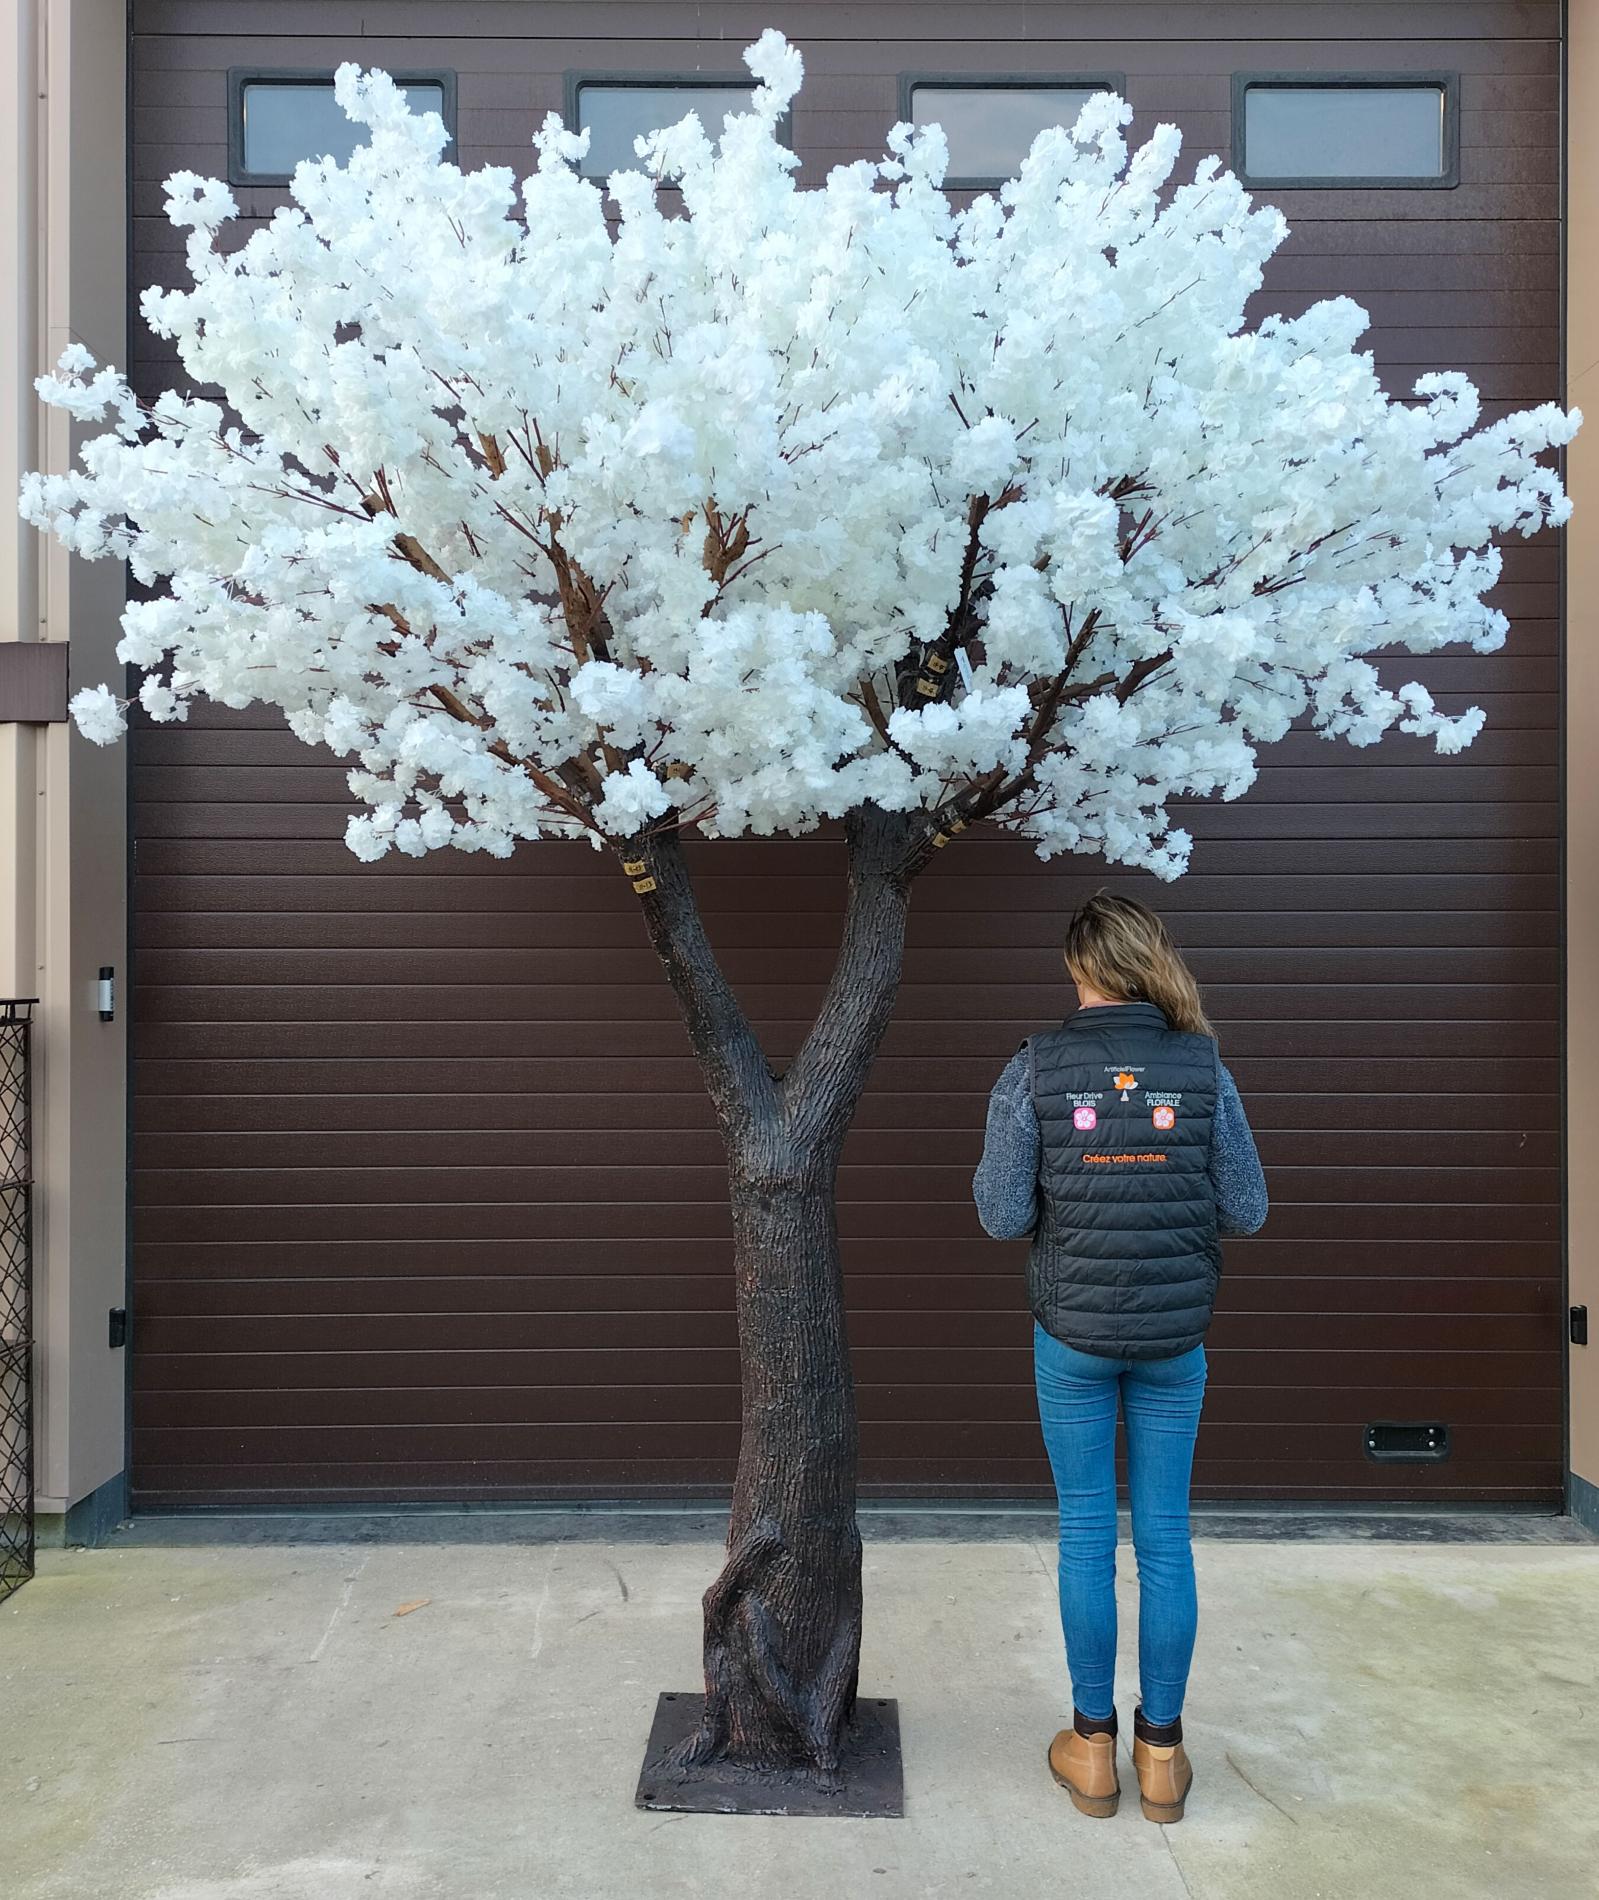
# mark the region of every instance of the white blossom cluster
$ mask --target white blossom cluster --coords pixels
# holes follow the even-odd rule
[[[844,166],[804,191],[776,128],[800,86],[800,56],[772,31],[745,55],[760,87],[714,141],[693,116],[639,143],[640,167],[608,181],[618,219],[575,167],[584,142],[547,120],[530,177],[446,165],[441,120],[412,114],[386,75],[340,69],[337,98],[371,136],[347,163],[302,163],[287,207],[231,251],[218,238],[236,208],[224,186],[183,173],[168,181],[169,216],[188,229],[192,289],[145,293],[143,314],[213,400],[168,393],[148,409],[77,348],[40,392],[82,421],[109,420],[69,475],[29,478],[22,512],[82,555],[124,558],[153,597],[128,605],[118,656],[145,672],[139,700],[154,719],[182,718],[192,697],[281,706],[294,732],[352,759],[349,843],[360,858],[453,845],[501,854],[540,834],[622,838],[673,823],[715,833],[800,831],[861,804],[998,818],[1052,853],[1088,852],[1176,876],[1190,841],[1166,816],[1173,796],[1245,791],[1257,749],[1304,715],[1325,735],[1366,746],[1395,725],[1453,751],[1475,736],[1482,713],[1443,714],[1420,685],[1385,689],[1367,655],[1384,648],[1497,647],[1507,626],[1482,600],[1501,570],[1492,537],[1563,522],[1569,503],[1540,454],[1569,440],[1579,420],[1549,405],[1485,427],[1464,376],[1425,376],[1408,404],[1387,399],[1359,342],[1367,317],[1345,298],[1244,331],[1244,309],[1286,227],[1213,159],[1174,187],[1179,135],[1166,125],[1129,155],[1124,102],[1096,95],[1072,129],[1043,132],[1015,181],[957,214],[941,189],[947,151],[939,128],[895,127],[885,161]],[[104,686],[73,702],[88,737],[113,739],[123,708]]]

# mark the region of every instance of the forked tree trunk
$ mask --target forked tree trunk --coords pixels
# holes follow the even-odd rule
[[[706,1710],[686,1761],[734,1763],[755,1770],[802,1766],[827,1779],[835,1773],[855,1700],[861,1635],[861,1545],[856,1519],[857,1416],[845,1324],[836,1219],[836,1172],[841,1145],[892,1009],[901,971],[910,875],[920,857],[915,820],[868,809],[847,825],[851,890],[838,963],[815,1024],[784,1078],[775,1078],[709,947],[674,837],[628,847],[646,860],[656,888],[645,895],[645,914],[695,1044],[728,1151],[742,1380],[742,1433],[724,1569],[704,1597]]]

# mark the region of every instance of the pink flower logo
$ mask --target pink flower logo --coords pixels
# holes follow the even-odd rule
[[[1094,1106],[1080,1106],[1074,1109],[1073,1117],[1074,1127],[1080,1131],[1092,1131],[1097,1125],[1097,1114]]]

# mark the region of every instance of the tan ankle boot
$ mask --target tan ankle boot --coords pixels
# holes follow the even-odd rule
[[[1182,1744],[1180,1724],[1176,1724],[1177,1736],[1172,1742],[1162,1745],[1154,1744],[1144,1738],[1142,1715],[1140,1710],[1135,1718],[1132,1758],[1139,1784],[1142,1813],[1147,1820],[1160,1824],[1173,1824],[1183,1818],[1186,1799],[1193,1780],[1192,1766]]]
[[[1052,1777],[1066,1790],[1078,1811],[1091,1818],[1109,1818],[1117,1812],[1120,1790],[1117,1763],[1117,1737],[1114,1725],[1092,1723],[1074,1714],[1074,1726],[1058,1733],[1047,1752]]]

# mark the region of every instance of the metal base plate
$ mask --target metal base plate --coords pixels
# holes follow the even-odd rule
[[[899,1818],[905,1814],[897,1701],[860,1697],[844,1747],[836,1788],[829,1789],[804,1770],[752,1770],[717,1764],[686,1769],[678,1765],[676,1752],[698,1730],[703,1704],[702,1694],[666,1692],[659,1697],[635,1798],[638,1808],[662,1811],[814,1817]]]

